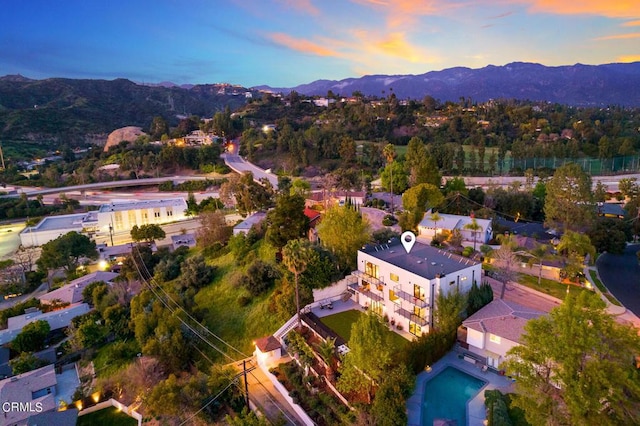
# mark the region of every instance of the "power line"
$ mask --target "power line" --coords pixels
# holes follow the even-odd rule
[[[221,338],[211,331],[201,323],[197,320],[176,301],[172,298],[170,294],[166,292],[162,286],[158,283],[155,280],[146,266],[139,251],[136,246],[136,251],[138,252],[138,256],[142,264],[142,266],[145,270],[148,277],[147,281],[154,283],[173,304],[190,319],[195,323],[203,330],[215,338],[229,348],[233,350],[239,354],[244,358],[249,358],[249,356],[238,349]]]

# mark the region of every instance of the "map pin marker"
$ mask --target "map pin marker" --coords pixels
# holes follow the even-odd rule
[[[405,231],[401,236],[401,241],[408,255],[409,251],[410,252],[416,241],[416,237],[414,233],[410,231]]]

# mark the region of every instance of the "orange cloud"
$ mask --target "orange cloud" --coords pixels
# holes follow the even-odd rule
[[[620,25],[624,27],[640,26],[640,20],[637,20],[633,21],[629,21],[622,24]]]
[[[308,40],[295,38],[287,34],[281,33],[273,33],[268,36],[275,42],[292,50],[319,56],[342,56],[339,52]]]
[[[611,0],[607,1],[599,0],[575,0],[571,1],[561,0],[516,0],[517,3],[531,4],[530,10],[534,12],[548,13],[568,15],[593,15],[604,16],[612,18],[635,18],[640,17],[640,10],[637,0]]]
[[[423,49],[412,44],[406,40],[404,32],[393,32],[380,36],[365,30],[356,30],[352,33],[358,41],[358,45],[352,47],[358,52],[357,56],[361,57],[362,62],[369,62],[363,57],[375,58],[376,61],[385,61],[384,57],[390,57],[399,58],[410,63],[429,63],[438,62],[434,56],[429,54]]]
[[[597,40],[612,40],[627,39],[640,38],[640,33],[629,33],[625,34],[621,34],[606,36],[601,37],[594,39]]]
[[[417,48],[406,41],[404,33],[391,33],[384,39],[374,43],[375,48],[385,55],[390,56],[399,57],[413,63],[426,62],[426,57]]]
[[[281,3],[284,3],[285,6],[292,8],[304,13],[315,16],[319,14],[319,10],[312,4],[311,0],[280,0]]]
[[[413,25],[419,16],[436,15],[447,9],[455,8],[458,4],[445,4],[442,2],[438,2],[431,0],[351,0],[357,3],[372,7],[385,13],[388,27],[393,28],[399,28]]]
[[[618,63],[619,62],[625,63],[636,62],[640,62],[640,55],[624,55],[617,58]]]

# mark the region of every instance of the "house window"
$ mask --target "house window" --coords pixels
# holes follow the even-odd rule
[[[499,344],[501,343],[501,337],[493,334],[489,334],[489,340],[494,343]]]
[[[394,303],[400,303],[399,297],[395,294],[394,290],[389,290],[389,300]]]
[[[142,211],[142,220],[143,224],[148,224],[148,220],[149,216],[148,215],[148,211]]]
[[[159,208],[154,208],[153,213],[154,213],[154,217],[156,221],[159,221],[161,217],[161,212]]]
[[[393,273],[390,273],[390,277],[391,281],[398,282],[399,280],[399,276]]]
[[[371,304],[371,311],[378,315],[382,315],[384,306],[382,302],[378,301],[372,301]]]
[[[414,285],[414,298],[424,301],[425,299],[425,292],[423,288],[415,284]]]
[[[172,217],[173,215],[173,211],[172,207],[167,207],[166,209],[166,213],[167,217]]]
[[[375,278],[379,278],[379,269],[378,265],[376,265],[370,262],[366,262],[365,268],[365,272],[366,274]]]
[[[414,306],[413,309],[413,314],[419,318],[421,319],[425,319],[426,313],[426,308],[421,308],[417,306]]]
[[[457,282],[453,281],[450,281],[449,285],[451,286],[455,284]]]
[[[421,326],[413,322],[410,322],[409,325],[409,332],[414,335],[417,336],[421,336],[422,333]]]

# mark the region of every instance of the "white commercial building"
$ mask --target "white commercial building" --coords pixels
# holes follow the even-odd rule
[[[408,254],[397,237],[388,244],[377,246],[368,246],[358,251],[358,269],[351,274],[357,276],[357,282],[349,286],[354,292],[354,300],[362,306],[382,316],[386,315],[394,324],[416,336],[428,332],[433,323],[434,307],[438,294],[448,294],[456,289],[462,293],[468,292],[474,281],[479,282],[481,278],[481,263],[417,242]]]
[[[35,226],[25,228],[20,234],[22,245],[26,247],[40,246],[60,236],[72,231],[94,235],[106,236],[112,233],[129,232],[134,225],[155,224],[162,224],[186,219],[187,204],[184,198],[172,198],[168,199],[135,201],[100,205],[98,210],[87,213],[46,217]]]

